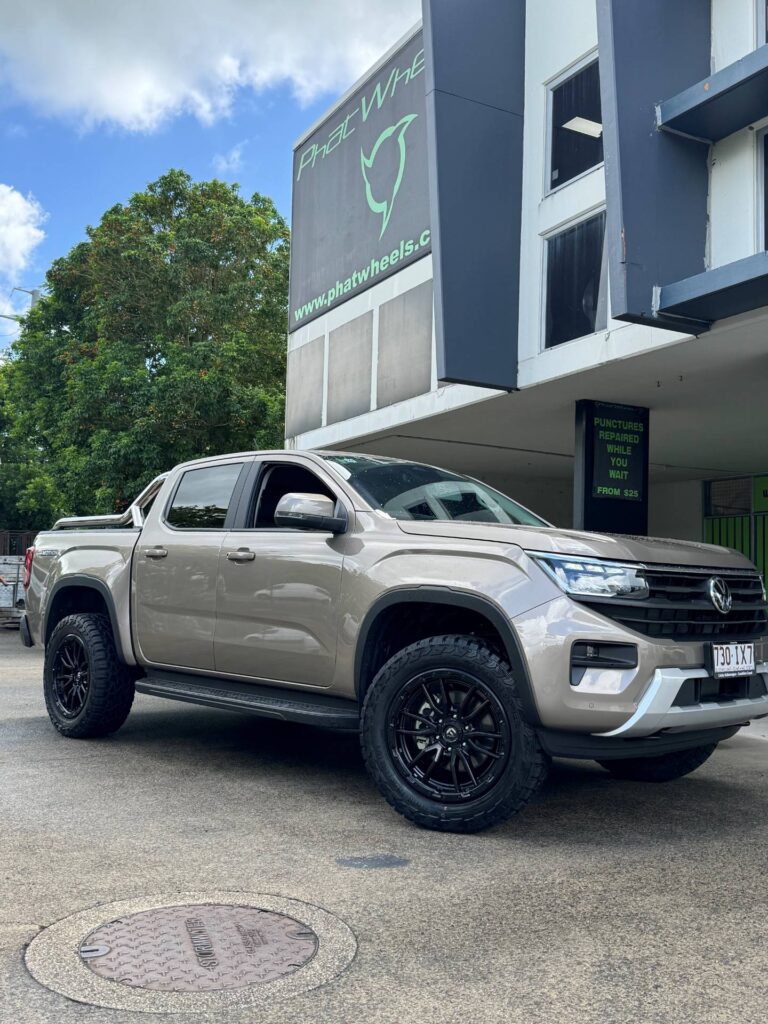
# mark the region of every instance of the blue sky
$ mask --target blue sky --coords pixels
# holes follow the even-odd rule
[[[112,204],[123,202],[171,167],[181,168],[197,179],[216,177],[238,182],[247,197],[257,190],[273,198],[279,211],[290,221],[291,158],[293,142],[341,93],[412,26],[421,14],[421,0],[199,0],[65,0],[36,0],[34,14],[16,0],[0,1],[0,315],[24,311],[28,299],[11,288],[40,286],[52,260],[67,253]],[[11,321],[0,318],[0,349],[15,330]]]
[[[335,93],[325,92],[309,105],[301,105],[286,85],[257,95],[250,89],[239,90],[226,117],[206,125],[191,114],[181,114],[152,132],[133,132],[118,126],[101,126],[85,130],[70,120],[44,116],[19,103],[0,109],[0,180],[25,195],[31,192],[48,216],[42,226],[46,237],[36,248],[21,284],[31,287],[41,282],[48,264],[83,238],[86,225],[97,223],[104,211],[117,202],[123,201],[170,168],[179,167],[198,179],[217,177],[238,182],[244,195],[259,191],[272,197],[281,213],[290,221],[291,159],[293,141],[332,103]]]

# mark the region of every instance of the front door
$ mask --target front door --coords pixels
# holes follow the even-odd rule
[[[264,679],[325,687],[332,683],[335,668],[338,604],[341,587],[344,538],[327,532],[275,527],[274,512],[282,495],[292,492],[323,494],[338,500],[330,480],[296,462],[267,460],[261,466],[242,527],[226,533],[219,557],[219,582],[215,647],[215,670],[241,677]]]
[[[246,464],[241,460],[214,464],[188,470],[182,474],[169,502],[162,508],[155,504],[148,516],[135,552],[134,627],[134,641],[144,661],[154,665],[212,671],[214,667],[213,647],[216,609],[216,586],[219,556],[237,484]]]

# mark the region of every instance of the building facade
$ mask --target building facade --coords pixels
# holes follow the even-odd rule
[[[768,209],[766,199],[768,132],[768,40],[763,0],[429,0],[424,0],[423,20],[298,142],[294,154],[294,198],[286,430],[288,447],[347,449],[416,459],[471,474],[497,486],[555,523],[725,543],[743,550],[768,570]]]

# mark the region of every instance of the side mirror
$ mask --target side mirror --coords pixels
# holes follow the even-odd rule
[[[289,493],[282,496],[277,505],[274,520],[276,526],[299,529],[325,531],[337,534],[345,532],[348,524],[347,512],[342,505],[323,495],[304,493]]]

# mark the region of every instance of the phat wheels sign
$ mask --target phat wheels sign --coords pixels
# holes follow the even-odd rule
[[[289,328],[290,332],[431,251],[427,173],[424,54],[421,31],[380,67],[295,150],[293,168],[293,212]]]

